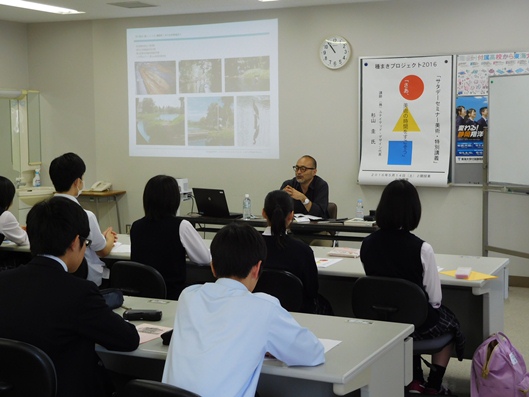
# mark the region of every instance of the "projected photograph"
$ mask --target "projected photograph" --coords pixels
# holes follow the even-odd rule
[[[265,146],[269,144],[270,140],[270,97],[268,96],[241,96],[237,98],[237,119],[236,123],[237,137],[236,141],[238,146]]]
[[[137,95],[165,95],[176,94],[176,61],[162,61],[160,62],[135,62],[135,68],[136,90]]]
[[[219,96],[217,97],[190,97],[187,102],[188,138],[188,146],[234,146],[234,98],[230,96]]]
[[[270,91],[270,60],[269,56],[259,56],[257,57],[249,57],[229,58],[225,60],[225,86],[227,92],[262,91]]]
[[[208,59],[206,60],[187,60],[179,62],[179,81],[180,93],[213,93],[222,91],[221,63],[221,59]]]
[[[138,145],[185,145],[185,101],[183,97],[171,96],[160,96],[158,97],[136,98],[136,141]]]

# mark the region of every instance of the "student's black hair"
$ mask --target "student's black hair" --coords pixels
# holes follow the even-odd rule
[[[46,255],[61,256],[65,254],[67,249],[78,235],[82,238],[88,237],[90,230],[87,214],[80,205],[69,199],[62,197],[52,197],[51,199],[43,201],[34,205],[29,212],[27,216],[27,233],[29,238],[31,255]],[[83,244],[84,240],[79,242]]]
[[[482,116],[483,114],[483,112],[489,108],[487,107],[481,107],[479,111]]]
[[[421,204],[417,190],[411,183],[403,179],[391,181],[385,188],[381,196],[380,201],[376,210],[376,223],[382,229],[413,231],[418,226],[421,216]]]
[[[276,190],[267,194],[264,203],[264,210],[270,223],[272,234],[274,237],[276,244],[280,247],[284,247],[284,239],[286,235],[286,218],[294,209],[294,204],[292,199],[289,194],[282,190]]]
[[[60,193],[68,191],[77,178],[82,178],[86,170],[86,166],[83,160],[77,154],[69,152],[54,159],[51,163],[49,169],[50,177],[56,191]]]
[[[0,175],[0,210],[7,210],[12,203],[15,195],[15,187],[13,183],[8,179]]]
[[[147,183],[144,189],[143,198],[143,205],[146,218],[157,220],[168,217],[175,217],[180,204],[180,192],[178,184],[174,177],[165,175],[158,175],[151,178]]]
[[[247,278],[252,268],[260,261],[265,261],[267,252],[266,244],[261,234],[254,228],[247,224],[233,222],[225,226],[214,236],[210,247],[212,258],[213,267],[218,278],[224,278],[235,277],[241,279]]]
[[[310,159],[313,163],[313,166],[316,170],[317,168],[317,162],[315,158],[310,155],[304,155],[300,158],[306,158]]]

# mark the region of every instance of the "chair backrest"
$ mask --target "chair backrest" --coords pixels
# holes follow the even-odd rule
[[[124,295],[144,297],[165,299],[167,295],[167,290],[165,282],[162,275],[154,268],[150,266],[136,262],[130,261],[117,261],[111,266],[110,285],[113,288],[117,288],[123,291]]]
[[[269,269],[264,269],[253,292],[264,292],[277,298],[280,302],[282,307],[289,311],[298,311],[301,309],[303,302],[303,283],[297,276],[285,270]]]
[[[57,388],[57,381],[55,368],[53,363],[47,354],[40,349],[28,343],[7,339],[0,338],[0,396],[19,397],[24,397],[28,396],[37,397],[52,397],[56,396]]]
[[[365,276],[358,279],[353,286],[352,297],[352,307],[355,317],[376,320],[405,323],[413,324],[417,327],[423,324],[427,317],[428,313],[428,303],[425,292],[417,285],[407,280],[395,278],[369,276]]]
[[[129,381],[125,387],[124,397],[146,397],[144,396],[153,397],[200,397],[199,395],[175,386],[151,380],[136,379]]]
[[[328,205],[328,214],[330,219],[336,219],[338,218],[337,213],[337,207],[336,203],[332,202],[329,202]]]
[[[0,234],[0,244],[4,241],[5,237],[5,235],[1,233]]]

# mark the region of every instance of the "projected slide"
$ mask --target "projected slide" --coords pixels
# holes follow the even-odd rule
[[[279,158],[278,115],[278,87],[277,20],[259,20],[246,22],[189,26],[133,29],[127,30],[129,113],[129,155],[134,156],[232,158]]]

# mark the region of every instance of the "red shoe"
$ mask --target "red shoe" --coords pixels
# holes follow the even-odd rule
[[[425,390],[425,386],[424,386],[423,382],[422,382],[418,380],[413,380],[406,388],[407,392],[411,394],[424,394]]]
[[[447,388],[441,385],[441,386],[440,390],[436,390],[432,388],[425,388],[423,394],[426,395],[438,395],[445,396],[449,395],[450,396],[454,396],[451,391]]]

